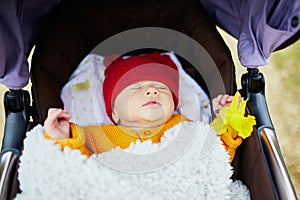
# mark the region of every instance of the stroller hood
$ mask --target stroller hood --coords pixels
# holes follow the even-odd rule
[[[299,23],[300,13],[300,2],[297,0],[286,0],[244,1],[234,0],[230,1],[206,0],[201,0],[205,7],[210,13],[216,24],[220,26],[239,40],[238,48],[240,61],[245,67],[255,67],[265,65],[269,56],[276,48],[288,45],[299,38],[300,22]],[[59,4],[59,0],[21,1],[8,1],[0,0],[1,4],[0,11],[0,44],[1,48],[0,57],[0,82],[11,89],[21,89],[28,83],[29,77],[29,69],[27,59],[31,49],[34,45],[44,20],[54,7]]]

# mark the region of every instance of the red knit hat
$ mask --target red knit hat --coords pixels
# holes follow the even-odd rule
[[[123,89],[132,84],[137,82],[144,81],[156,81],[160,82],[164,84],[169,88],[172,93],[175,107],[176,108],[178,104],[178,99],[179,77],[177,66],[175,64],[170,58],[169,56],[158,53],[151,53],[153,54],[139,55],[130,57],[124,59],[120,58],[111,63],[105,70],[105,79],[103,85],[103,95],[105,103],[107,115],[112,119],[112,106],[114,101],[117,96]]]

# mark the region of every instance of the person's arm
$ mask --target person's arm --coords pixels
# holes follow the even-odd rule
[[[232,133],[235,132],[231,127],[231,130],[227,130],[227,131],[220,135],[220,139],[221,139],[230,158],[229,162],[231,163],[235,155],[236,150],[238,146],[242,143],[242,138],[236,134],[233,135]],[[231,96],[226,94],[224,95],[220,95],[213,99],[212,105],[213,107],[213,111],[214,111],[217,118],[221,117],[219,113],[221,109],[230,105],[233,100],[234,96]],[[238,103],[240,104],[242,100],[242,99],[239,95]],[[215,126],[213,125],[212,125],[213,127]]]
[[[45,134],[45,138],[55,140],[56,144],[58,144],[63,148],[67,146],[71,148],[72,149],[78,149],[83,154],[89,156],[91,155],[89,151],[86,148],[84,144],[84,132],[81,127],[74,124],[68,122],[70,121],[71,115],[65,110],[54,108],[50,108],[48,111],[48,116],[44,124]]]

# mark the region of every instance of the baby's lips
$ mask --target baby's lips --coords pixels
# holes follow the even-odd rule
[[[154,105],[162,105],[158,102],[159,101],[151,100],[149,101],[144,104],[143,105],[143,106]]]

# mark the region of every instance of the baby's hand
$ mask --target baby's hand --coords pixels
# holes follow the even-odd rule
[[[215,98],[213,100],[213,110],[217,118],[218,116],[219,118],[219,113],[220,109],[224,108],[225,107],[229,106],[232,101],[234,96],[231,96],[226,94],[224,95],[219,95]],[[239,104],[242,100],[241,95],[239,98]]]
[[[44,127],[45,131],[51,138],[56,139],[62,139],[69,138],[70,136],[70,128],[69,121],[71,117],[71,114],[70,114],[65,110],[54,108],[50,108],[48,111],[48,116],[44,123]]]

